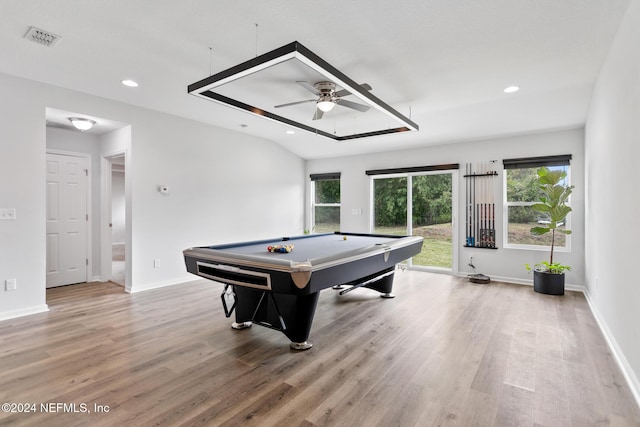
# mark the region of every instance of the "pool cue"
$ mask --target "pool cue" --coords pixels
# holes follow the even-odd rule
[[[484,171],[485,175],[485,216],[486,214],[485,223],[485,231],[484,246],[489,247],[490,236],[489,223],[489,182],[490,178],[489,171],[489,162],[485,162],[485,167]]]
[[[474,185],[473,183],[474,191],[474,196],[473,194],[474,200],[474,236],[473,240],[474,244],[473,246],[477,247],[478,243],[478,208],[477,204],[478,198],[478,192],[477,171],[477,163],[474,168],[476,169],[473,173],[474,177],[473,176]]]
[[[472,175],[470,178],[471,196],[470,194],[471,217],[471,233],[470,246],[475,246],[475,219],[474,221],[475,213],[475,179],[473,169],[473,163],[470,163],[470,175]]]
[[[493,221],[493,225],[492,227],[494,231],[493,242],[493,247],[496,247],[495,225],[495,209],[496,205],[495,200],[496,202],[495,187],[495,183],[498,182],[497,179],[497,175],[494,175],[492,179],[493,179],[493,195],[492,199],[493,207],[493,215],[492,219]],[[494,161],[494,165],[495,167],[495,163]]]
[[[481,201],[480,208],[481,212],[480,217],[481,217],[480,222],[480,246],[483,247],[485,242],[484,241],[483,231],[484,225],[484,211],[485,193],[484,195],[485,187],[485,180],[483,176],[481,176],[481,180],[480,193]],[[484,162],[481,162],[480,167],[480,171],[483,175],[484,167]]]
[[[470,247],[471,227],[471,205],[470,196],[471,192],[470,187],[470,172],[469,174],[470,164],[466,162],[465,166],[465,170],[467,178],[465,183],[466,185],[466,228],[465,226],[467,236],[466,237],[466,245]]]
[[[472,185],[473,181],[472,172],[472,164],[470,163],[468,164],[469,170],[469,176],[468,180],[469,192],[469,246],[473,246],[473,242],[472,238],[473,232],[473,210]]]
[[[481,197],[480,214],[481,219],[480,220],[480,246],[483,247],[485,246],[485,236],[484,229],[486,228],[484,223],[485,217],[485,187],[487,183],[486,177],[484,175],[484,161],[480,165],[480,170],[483,175],[480,190]]]

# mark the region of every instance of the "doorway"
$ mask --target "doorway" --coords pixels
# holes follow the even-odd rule
[[[111,281],[125,287],[125,282],[126,260],[125,256],[126,250],[126,208],[125,185],[125,159],[123,154],[110,158],[111,166],[111,224],[112,266]]]
[[[46,288],[84,282],[88,281],[89,262],[88,249],[90,245],[88,200],[91,200],[90,194],[89,173],[90,164],[88,156],[76,153],[55,152],[51,150],[46,153]]]

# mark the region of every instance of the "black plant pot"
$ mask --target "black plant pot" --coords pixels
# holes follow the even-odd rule
[[[565,277],[564,273],[560,274],[554,274],[547,272],[534,271],[534,291],[545,294],[554,295],[564,295],[565,281]]]

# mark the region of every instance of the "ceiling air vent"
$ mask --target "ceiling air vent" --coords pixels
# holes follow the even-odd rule
[[[61,36],[56,35],[47,31],[34,27],[30,27],[30,28],[24,37],[29,40],[43,45],[49,47],[53,47],[58,43],[61,38]]]

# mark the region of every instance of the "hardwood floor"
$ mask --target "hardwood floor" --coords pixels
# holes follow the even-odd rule
[[[219,302],[222,286],[206,280],[129,295],[112,283],[77,285],[47,290],[50,312],[0,322],[0,402],[35,403],[35,413],[0,413],[0,425],[131,426],[161,425],[286,426],[586,426],[593,425],[640,426],[640,412],[581,293],[570,292],[562,298],[535,294],[530,287],[497,283],[479,285],[451,276],[409,271],[396,273],[395,300],[380,299],[377,293],[363,288],[340,297],[332,289],[322,291],[311,334],[315,347],[305,352],[292,351],[284,334],[257,326],[241,331],[232,330]],[[43,413],[41,403],[58,412]]]

